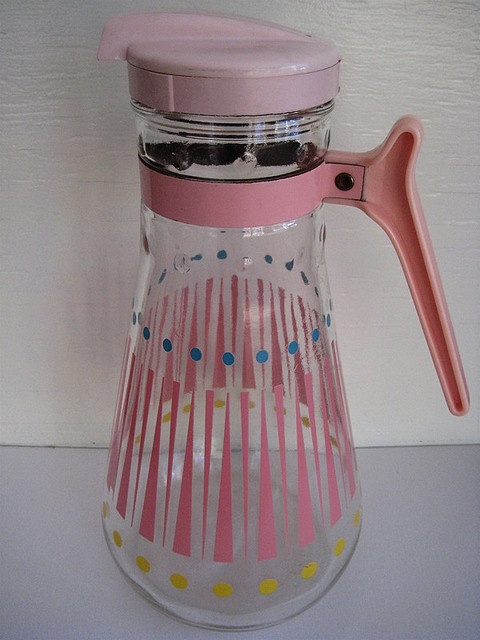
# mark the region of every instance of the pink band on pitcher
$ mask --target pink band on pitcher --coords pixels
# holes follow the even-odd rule
[[[335,177],[342,171],[342,165],[325,163],[307,172],[284,178],[251,182],[215,182],[174,176],[161,173],[151,169],[140,161],[140,172],[142,199],[145,205],[154,212],[164,217],[184,223],[213,227],[242,228],[282,223],[309,214],[319,206],[324,198],[344,198],[346,194],[335,186]],[[354,184],[348,193],[349,199],[361,199],[362,193],[364,168],[348,166],[348,171],[354,179]]]

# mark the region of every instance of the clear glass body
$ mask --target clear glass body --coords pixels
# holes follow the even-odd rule
[[[192,624],[218,629],[249,629],[275,624],[302,611],[319,599],[338,578],[355,548],[360,529],[360,489],[334,328],[334,314],[325,265],[325,226],[321,209],[287,223],[253,228],[218,229],[181,224],[158,215],[142,205],[141,259],[122,371],[104,494],[103,519],[106,538],[117,564],[136,587],[168,613]],[[220,179],[223,169],[216,153],[213,165],[189,165],[207,179]],[[327,141],[325,115],[317,114],[316,135]],[[273,173],[298,171],[291,162],[273,167]],[[146,126],[141,115],[140,132],[155,130],[157,119]],[[248,135],[239,144],[251,145]],[[251,159],[251,180],[256,169]],[[222,144],[216,137],[210,146]],[[246,175],[242,166],[236,174]],[[225,170],[232,177],[230,163]]]

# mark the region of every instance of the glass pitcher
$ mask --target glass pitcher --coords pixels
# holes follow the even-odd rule
[[[451,412],[461,416],[468,409],[468,392],[414,183],[413,168],[422,136],[420,123],[411,116],[398,121],[381,147],[365,154],[328,151],[329,117],[338,87],[338,55],[333,46],[275,25],[209,15],[157,13],[114,17],[106,25],[98,57],[127,59],[138,137],[142,199],[141,216],[141,258],[122,370],[108,465],[103,506],[104,530],[112,555],[129,580],[164,611],[192,624],[221,629],[257,628],[281,622],[311,605],[335,583],[355,549],[361,526],[360,486],[335,331],[335,316],[325,266],[323,201],[359,206],[386,230],[399,254]]]

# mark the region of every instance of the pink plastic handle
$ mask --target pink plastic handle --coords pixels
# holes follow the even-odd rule
[[[337,176],[331,197],[327,197],[324,201],[358,207],[383,228],[393,243],[402,266],[432,357],[450,412],[459,416],[467,413],[469,406],[469,394],[447,305],[415,181],[414,168],[423,137],[422,124],[414,116],[405,116],[395,124],[383,144],[368,153],[355,153],[331,151],[327,153],[326,162]],[[363,193],[360,199],[348,198],[348,191],[353,183],[349,178],[349,166],[364,167]]]

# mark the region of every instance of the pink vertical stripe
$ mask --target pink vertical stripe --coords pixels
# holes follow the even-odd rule
[[[230,440],[230,404],[229,393],[227,393],[225,411],[225,421],[223,445],[221,475],[219,493],[214,552],[214,561],[221,562],[233,562],[233,520],[232,497],[231,459]]]
[[[173,310],[173,318],[168,319],[172,323],[170,327],[167,321],[165,335],[161,335],[160,348],[165,358],[164,369],[165,373],[164,375],[165,381],[164,398],[167,403],[172,397],[172,385],[174,378],[174,354],[179,346],[175,342],[175,331],[177,327],[178,318],[177,317],[177,292],[174,293]],[[170,339],[172,343],[172,351],[166,352],[163,348],[163,342],[164,338]]]
[[[207,390],[205,397],[205,413],[204,458],[204,475],[203,498],[203,512],[202,535],[202,558],[204,558],[205,552],[208,505],[209,484],[211,451],[212,445],[213,415],[214,409],[214,392],[211,390]]]
[[[136,386],[134,404],[130,422],[128,439],[124,462],[117,501],[117,510],[122,517],[125,519],[131,469],[136,423],[138,410],[140,391],[142,383],[142,376],[143,366],[141,366]]]
[[[290,308],[293,330],[293,337],[299,343],[299,348],[293,356],[294,366],[294,373],[296,385],[299,393],[299,401],[306,404],[306,394],[304,376],[304,369],[302,361],[300,345],[303,343],[300,339],[297,322],[295,315],[295,307],[293,294],[290,297]]]
[[[249,520],[248,516],[249,492],[249,391],[241,392],[241,430],[242,452],[242,465],[243,487],[243,508],[244,530],[244,542],[245,558],[247,558],[248,552],[248,532]]]
[[[329,423],[325,388],[324,388],[322,371],[320,368],[320,389],[322,408],[322,413],[324,428],[324,434],[326,457],[327,477],[330,513],[330,523],[332,526],[341,518],[341,508],[333,454],[332,445],[330,437]],[[325,353],[325,361],[328,361],[328,355]]]
[[[145,491],[142,513],[139,530],[140,535],[152,542],[154,541],[154,536],[156,513],[157,494],[161,432],[163,405],[164,381],[162,380],[159,403],[157,413],[155,429]]]
[[[152,390],[154,378],[154,374],[153,370],[149,369],[147,375],[146,389],[144,402],[142,422],[139,451],[138,457],[136,478],[131,523],[133,524],[137,498],[140,474],[143,457],[144,446],[148,420]]]
[[[276,531],[272,490],[272,485],[266,417],[264,390],[262,390],[261,403],[261,430],[260,463],[259,500],[258,533],[258,544],[257,555],[259,561],[277,557]]]
[[[147,341],[143,339],[142,333],[143,333],[142,327],[148,326],[147,315],[147,311],[145,308],[141,324],[139,320],[137,321],[136,332],[136,343],[134,347],[137,355],[138,361],[142,363],[143,368],[146,372],[147,368],[146,363]]]
[[[313,377],[311,373],[305,374],[305,384],[308,410],[314,455],[316,475],[320,509],[322,517],[322,521],[324,524],[324,511],[321,481],[320,465],[318,440],[317,431],[317,427],[315,417],[315,411],[313,391]]]
[[[309,311],[312,324],[312,331],[316,328],[319,333],[317,341],[311,343],[313,351],[313,360],[311,366],[312,370],[315,364],[322,360],[323,360],[324,346],[324,330],[320,321],[319,314],[316,309],[310,309],[309,307]]]
[[[117,401],[119,408],[117,418],[118,421],[115,427],[110,453],[107,476],[107,487],[113,490],[115,489],[117,474],[125,421],[126,419],[127,409],[130,397],[133,375],[135,364],[135,354],[132,352],[127,385],[123,399],[119,396]],[[128,349],[130,349],[130,336],[127,342]]]
[[[287,327],[286,320],[286,297],[284,289],[279,288],[278,292],[279,298],[281,323],[283,332],[283,336],[284,344],[287,346],[290,340]],[[284,387],[288,381],[288,385],[289,395],[291,392],[291,377],[292,369],[291,362],[290,358],[287,358],[287,366],[283,376],[282,376]]]
[[[270,309],[271,331],[271,344],[272,360],[271,364],[272,374],[272,384],[273,388],[283,383],[282,353],[279,340],[277,322],[274,304],[274,294],[272,285],[270,285]]]
[[[210,323],[211,317],[212,305],[213,283],[213,278],[209,278],[206,283],[206,290],[205,319],[204,324],[205,328],[204,339],[204,367],[203,371],[204,381],[206,376],[207,366],[208,356],[209,358],[208,348],[210,343],[209,336]],[[206,385],[206,382],[203,383]]]
[[[335,437],[337,445],[338,457],[341,473],[345,500],[347,497],[344,464],[342,450],[342,442],[340,438],[340,434],[338,425],[337,410],[337,401],[330,359],[326,356],[325,363],[327,386],[329,393],[329,398],[332,410],[331,413],[335,430]]]
[[[309,370],[311,365],[310,356],[311,351],[310,347],[311,343],[311,334],[312,330],[309,325],[307,314],[305,307],[305,303],[302,297],[298,296],[297,298],[298,306],[300,310],[301,318],[301,324],[303,332],[303,338],[302,342],[306,345],[305,353],[306,365],[306,369]]]
[[[259,323],[260,325],[260,340],[262,347],[264,343],[264,335],[265,331],[264,322],[264,285],[263,280],[257,278],[258,294]]]
[[[284,391],[283,385],[276,385],[274,389],[275,399],[275,406],[277,427],[279,444],[280,463],[282,484],[283,509],[285,533],[286,548],[289,549],[290,545],[289,527],[288,506],[287,475],[286,452],[285,436]]]
[[[258,286],[258,317],[260,333],[260,344],[262,348],[265,346],[264,340],[265,338],[265,330],[264,321],[265,315],[264,292],[264,284],[262,280],[258,278],[257,282]],[[265,388],[265,367],[261,367],[262,377],[262,388]]]
[[[144,341],[145,356],[143,361],[147,369],[153,369],[152,363],[153,359],[154,350],[153,345],[153,341],[152,337],[154,324],[152,320],[153,308],[150,308],[148,312],[148,317],[146,326],[149,328],[151,338]]]
[[[296,414],[297,451],[298,495],[298,543],[301,548],[306,546],[315,540],[315,530],[312,507],[307,465],[304,441],[302,429],[302,423],[298,385],[296,385],[295,392]]]
[[[192,395],[184,461],[181,484],[179,501],[173,547],[173,551],[185,556],[190,556],[191,552],[191,534],[192,512],[193,463],[194,417],[195,395],[193,391]]]
[[[222,357],[225,351],[224,301],[223,298],[223,278],[220,281],[220,290],[218,310],[217,325],[216,343],[213,378],[213,388],[224,388],[226,385],[226,368],[222,360]]]
[[[156,353],[156,366],[155,371],[160,371],[160,361],[161,357],[164,353],[162,347],[162,343],[164,336],[164,329],[167,313],[169,306],[169,297],[165,296],[161,301],[162,309],[158,332],[158,337],[156,340],[154,336],[156,347],[155,349]],[[164,384],[163,377],[162,379],[162,385]]]
[[[253,352],[251,332],[250,301],[248,280],[245,280],[245,307],[244,328],[243,359],[242,370],[242,384],[243,388],[255,389],[255,378],[253,362]]]
[[[352,499],[355,492],[355,480],[353,466],[353,459],[352,444],[349,436],[348,429],[347,414],[346,416],[345,405],[346,401],[343,393],[342,384],[339,361],[337,355],[334,341],[332,341],[332,350],[334,361],[335,377],[338,391],[341,414],[341,418],[340,423],[345,445],[345,452],[347,471],[348,482],[350,491],[350,496]]]
[[[167,530],[169,506],[170,500],[173,463],[175,448],[175,442],[177,422],[180,385],[177,381],[173,381],[172,386],[172,398],[170,424],[168,459],[166,490],[165,501],[164,522],[163,539],[162,544],[165,545]]]
[[[186,356],[186,363],[185,384],[184,389],[186,393],[192,392],[196,387],[196,376],[198,363],[194,361],[190,354],[192,348],[198,347],[197,321],[198,297],[197,285],[195,285],[194,300],[191,323],[189,334],[188,352]]]
[[[153,319],[150,325],[150,347],[149,368],[155,371],[159,370],[155,368],[154,359],[156,358],[158,349],[156,344],[155,337],[155,328],[157,327],[158,305],[158,300],[153,313]]]
[[[231,322],[232,332],[231,341],[232,347],[232,351],[235,355],[236,351],[237,339],[237,326],[238,304],[238,276],[234,275],[231,280],[231,294],[232,316]],[[233,382],[235,385],[235,375],[236,369],[234,366],[233,371]]]
[[[176,379],[179,380],[183,377],[182,360],[183,344],[186,336],[185,329],[187,314],[189,294],[189,287],[184,287],[181,292],[180,301],[180,318],[174,326],[177,331],[178,340],[177,351],[178,355],[176,360]]]

